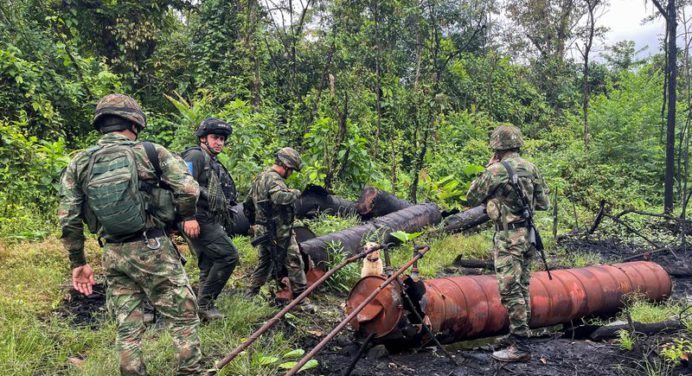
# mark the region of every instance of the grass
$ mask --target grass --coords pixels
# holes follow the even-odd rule
[[[61,243],[54,234],[37,241],[0,241],[0,280],[5,288],[0,290],[0,354],[1,374],[22,375],[48,374],[53,375],[106,375],[118,373],[118,355],[114,348],[115,326],[110,317],[104,317],[96,329],[70,326],[70,320],[53,313],[62,303],[69,289],[69,262]],[[343,292],[351,287],[359,277],[360,263],[355,263],[335,275],[330,293],[317,294],[313,299],[329,309],[321,310],[319,315],[292,315],[268,332],[253,346],[226,367],[219,375],[275,375],[288,363],[297,359],[289,356],[291,351],[297,350],[305,337],[324,330],[343,316],[339,308],[344,299]],[[257,251],[251,246],[249,237],[235,237],[234,241],[240,256],[240,263],[218,301],[219,308],[226,316],[225,320],[204,325],[200,330],[205,365],[209,367],[240,343],[277,311],[262,298],[245,299],[239,294],[248,287],[249,277],[256,263]],[[420,275],[426,278],[434,277],[459,256],[470,259],[492,259],[492,230],[471,235],[424,235],[416,240],[416,244],[429,244],[432,248],[419,263]],[[174,354],[171,337],[166,330],[151,328],[146,331],[143,347],[148,370],[152,375],[168,375],[174,367]],[[654,304],[634,299],[627,308],[635,321],[643,322],[663,321],[679,314],[683,308],[682,303],[673,302]],[[325,215],[309,222],[311,227],[318,235],[357,225],[357,218],[337,218]],[[573,266],[585,266],[600,262],[599,258],[590,254],[566,254],[557,252],[561,262]],[[98,281],[103,283],[103,272],[100,261],[101,252],[94,238],[89,238],[86,244],[89,261],[96,271]],[[391,249],[392,266],[400,267],[412,257],[412,245],[408,243]],[[198,284],[199,273],[195,258],[185,246],[180,246],[189,261],[186,268],[192,284]],[[70,362],[70,358],[83,359],[78,366]],[[337,263],[343,255],[336,254],[332,262]],[[692,320],[687,320],[688,329],[692,329]]]

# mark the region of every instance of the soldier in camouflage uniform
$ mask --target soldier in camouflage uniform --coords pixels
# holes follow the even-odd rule
[[[295,297],[305,290],[307,281],[304,270],[304,264],[293,232],[294,212],[294,205],[300,194],[299,190],[288,188],[285,181],[294,170],[300,171],[302,167],[302,162],[299,155],[294,149],[286,147],[278,151],[275,164],[257,176],[244,203],[244,212],[252,225],[253,223],[256,239],[268,233],[268,222],[272,221],[277,233],[272,237],[276,242],[276,250],[280,259],[284,259],[285,270],[278,271],[279,278],[287,275]],[[259,245],[258,265],[252,275],[251,286],[247,296],[253,296],[258,294],[261,287],[272,273],[273,263],[269,241]],[[311,309],[308,302],[304,299],[304,307]]]
[[[485,203],[489,217],[495,222],[494,249],[495,267],[502,303],[508,310],[510,325],[510,334],[505,341],[509,346],[492,354],[494,358],[501,361],[525,361],[531,358],[525,340],[530,336],[529,321],[531,316],[529,290],[531,257],[535,251],[528,239],[528,231],[525,220],[521,215],[523,211],[522,202],[510,184],[508,170],[502,163],[508,163],[519,181],[519,185],[535,210],[547,210],[549,206],[547,187],[538,169],[531,163],[520,157],[519,152],[523,142],[520,130],[512,125],[500,125],[493,132],[490,139],[490,146],[495,152],[482,175],[473,182],[467,196],[468,204],[474,206]]]
[[[98,141],[98,146],[77,154],[67,167],[62,177],[61,197],[58,215],[62,230],[61,238],[69,254],[72,270],[72,282],[75,289],[84,295],[91,295],[94,282],[93,270],[85,258],[83,228],[85,223],[105,241],[102,263],[106,274],[107,288],[107,305],[115,317],[117,325],[116,346],[120,353],[120,370],[122,375],[145,375],[146,371],[140,346],[141,338],[144,330],[142,301],[148,298],[169,324],[175,348],[179,375],[202,375],[200,343],[197,331],[199,324],[196,301],[177,251],[165,233],[157,212],[142,212],[146,224],[143,229],[131,234],[115,236],[104,231],[104,226],[94,215],[92,200],[87,198],[88,186],[94,150],[116,150],[121,147],[130,147],[139,181],[143,184],[166,184],[172,192],[175,201],[169,199],[172,213],[174,204],[180,220],[188,221],[194,218],[196,200],[199,194],[198,185],[189,174],[183,161],[161,146],[150,143],[148,153],[142,143],[136,141],[137,135],[146,125],[146,118],[138,105],[130,96],[111,94],[98,101],[93,126],[104,134]],[[158,166],[151,162],[149,152],[158,155]]]
[[[196,220],[191,222],[192,226],[188,240],[197,256],[200,273],[198,300],[200,311],[199,315],[202,320],[222,319],[224,315],[214,306],[214,302],[226,284],[238,263],[238,252],[224,228],[231,226],[231,207],[236,204],[236,190],[234,181],[229,173],[216,157],[221,153],[232,130],[230,125],[218,119],[208,118],[201,122],[196,132],[201,146],[186,149],[182,154],[190,172],[200,186],[200,198],[197,204]]]

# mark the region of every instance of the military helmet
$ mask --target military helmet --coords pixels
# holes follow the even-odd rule
[[[491,149],[498,151],[520,148],[523,143],[522,135],[520,129],[511,124],[501,124],[492,133],[489,144]]]
[[[290,168],[299,172],[302,168],[302,161],[299,153],[295,150],[289,147],[284,147],[278,151],[276,157],[278,161],[286,167]]]
[[[110,131],[126,129],[121,126],[117,126],[103,127],[104,124],[102,119],[111,116],[116,116],[136,124],[140,130],[146,127],[146,117],[138,103],[131,97],[121,94],[109,94],[100,99],[96,106],[94,118],[91,124],[97,129],[106,132]]]
[[[232,129],[230,125],[223,121],[219,119],[215,118],[207,118],[201,122],[195,133],[196,137],[203,137],[209,134],[213,134],[222,135],[228,137],[232,133]]]

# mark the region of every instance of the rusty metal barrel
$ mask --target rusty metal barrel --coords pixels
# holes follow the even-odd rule
[[[535,328],[563,323],[589,315],[607,315],[615,313],[623,304],[623,295],[637,293],[653,301],[665,299],[670,295],[672,286],[671,278],[661,266],[655,263],[642,261],[608,265],[601,265],[575,269],[552,270],[553,280],[549,280],[546,272],[533,273],[530,285],[531,311],[530,327]],[[445,343],[506,333],[509,325],[507,312],[500,302],[498,286],[495,276],[460,276],[423,281],[427,291],[419,303],[426,316],[426,321],[439,340]],[[407,321],[400,286],[393,284],[378,295],[350,324],[360,335],[368,335],[374,332],[379,342],[396,341],[398,345],[413,344],[412,325]],[[357,283],[351,291],[346,304],[347,312],[358,304],[377,285],[382,281],[383,277],[366,277]]]

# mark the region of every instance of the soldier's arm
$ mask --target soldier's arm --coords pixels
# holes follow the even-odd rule
[[[550,206],[549,199],[549,190],[541,173],[537,168],[535,172],[534,189],[534,198],[535,210],[548,210]]]
[[[184,159],[190,173],[196,182],[199,182],[200,177],[204,170],[204,158],[203,151],[195,149],[193,149],[186,153]],[[206,198],[208,199],[208,194],[207,187],[199,186],[199,197]]]
[[[499,179],[501,172],[498,168],[499,162],[490,166],[476,179],[472,183],[467,195],[467,201],[470,206],[477,206],[485,202],[496,190],[499,184]]]
[[[194,218],[197,200],[199,196],[199,186],[197,182],[190,174],[186,165],[182,158],[176,156],[160,145],[156,144],[162,171],[161,180],[170,187],[173,192],[178,216],[183,220],[186,220]]]
[[[86,264],[86,258],[84,252],[84,231],[82,209],[84,202],[84,195],[78,182],[76,157],[70,163],[64,172],[61,178],[60,199],[58,214],[59,221],[62,231],[61,239],[65,248],[69,253],[69,258],[72,269],[82,266]]]
[[[270,198],[273,204],[282,206],[291,205],[295,202],[300,195],[300,191],[293,189],[289,189],[283,180],[284,179],[274,179],[269,182],[270,186],[268,192]]]

